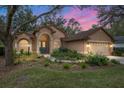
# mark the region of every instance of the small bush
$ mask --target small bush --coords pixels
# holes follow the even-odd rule
[[[24,54],[24,50],[22,48],[20,51],[20,54]]]
[[[80,67],[83,69],[87,67],[87,64],[85,63],[80,63]]]
[[[65,63],[63,66],[64,69],[69,69],[70,68],[70,64]]]
[[[17,65],[22,63],[22,61],[17,60],[19,61],[14,62],[14,65]]]
[[[59,59],[72,60],[79,60],[84,58],[84,55],[81,54],[76,51],[65,48],[58,48],[60,49],[55,49],[51,55],[52,56]]]
[[[88,55],[87,60],[87,62],[91,65],[95,65],[99,66],[108,65],[109,64],[109,60],[106,56],[94,54],[90,55]]]
[[[45,62],[44,66],[46,67],[49,66],[49,62]]]
[[[44,66],[46,67],[50,65],[50,60],[47,59],[45,62]]]
[[[114,59],[111,59],[110,61],[115,64],[120,64],[120,62]]]

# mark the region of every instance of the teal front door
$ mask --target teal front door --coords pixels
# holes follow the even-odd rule
[[[41,45],[40,49],[39,49],[41,54],[45,54],[49,53],[49,43],[46,41],[41,41],[41,43],[40,47]]]

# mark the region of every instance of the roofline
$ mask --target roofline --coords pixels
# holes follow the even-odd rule
[[[49,26],[51,26],[60,31],[66,36],[67,35],[66,32],[65,32],[62,30],[58,28],[53,25],[45,25],[47,26],[43,26],[39,27],[37,31],[34,31],[34,34],[38,32],[40,30],[44,28],[46,28],[50,30],[54,32],[56,31],[53,31],[53,29]]]
[[[90,36],[101,29],[110,37],[112,42],[115,42],[114,38],[108,33],[107,33],[103,27],[98,27],[100,28],[90,29],[86,31],[92,30],[96,30],[94,31],[88,35],[85,39],[84,38],[80,39],[76,39],[72,40],[74,39],[70,40],[64,41],[67,42],[71,42],[80,40],[88,40],[89,39],[89,35]]]
[[[115,42],[114,38],[106,31],[104,31],[106,30],[102,27],[99,28],[101,29],[111,38],[112,42]]]
[[[93,34],[101,29],[111,38],[112,42],[115,42],[114,38],[106,31],[105,30],[103,27],[96,28],[96,31],[95,31],[89,35],[89,36]],[[95,30],[95,29],[94,28],[94,30]]]

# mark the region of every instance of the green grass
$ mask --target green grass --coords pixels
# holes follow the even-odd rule
[[[91,69],[76,71],[60,69],[58,71],[56,67],[56,69],[52,69],[49,67],[43,67],[45,66],[41,63],[36,62],[36,63],[30,66],[29,64],[30,63],[25,63],[29,65],[29,66],[23,66],[19,68],[17,68],[9,73],[5,75],[0,78],[0,87],[37,87],[60,88],[64,88],[72,87],[70,88],[83,87],[124,87],[124,65],[119,65],[107,67],[104,67],[91,70]],[[61,65],[60,63],[59,65]],[[51,64],[50,65],[51,67]]]

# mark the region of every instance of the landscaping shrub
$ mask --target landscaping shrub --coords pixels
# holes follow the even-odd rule
[[[20,54],[24,54],[24,50],[22,48],[20,51]]]
[[[115,64],[120,64],[120,62],[114,59],[112,59],[109,61]]]
[[[56,58],[60,59],[71,60],[79,60],[83,58],[84,56],[81,54],[76,52],[78,51],[71,50],[66,48],[58,48],[60,49],[55,49],[51,55]]]
[[[64,70],[65,69],[69,69],[70,68],[70,64],[66,63],[63,65]]]
[[[49,62],[45,62],[44,66],[46,67],[49,66]]]
[[[109,64],[109,60],[106,56],[94,54],[90,55],[88,55],[87,58],[87,63],[89,63],[91,65],[98,65],[96,66],[108,65]]]
[[[15,61],[14,64],[15,65],[21,64],[23,62],[19,60],[17,61]]]
[[[46,59],[45,62],[44,66],[46,67],[50,65],[50,60]]]
[[[20,55],[25,55],[30,56],[32,53],[29,51],[24,51],[22,48],[20,51]]]
[[[85,63],[80,63],[80,67],[83,69],[87,67],[87,64]]]
[[[14,54],[15,60],[19,61],[17,60],[19,60],[23,62],[24,61],[28,61],[26,62],[31,61],[32,61],[37,58],[37,54],[36,53],[32,53],[29,55],[21,54],[16,52],[15,56]]]

